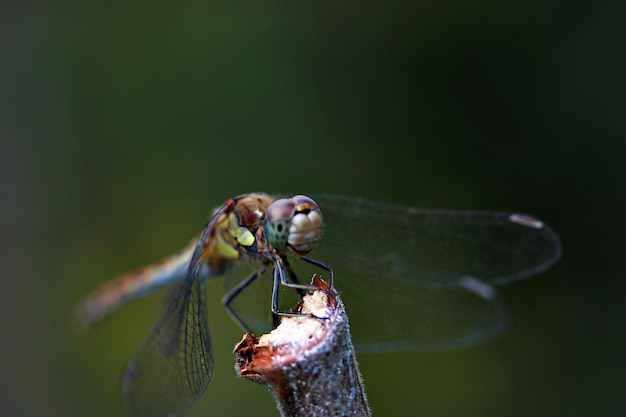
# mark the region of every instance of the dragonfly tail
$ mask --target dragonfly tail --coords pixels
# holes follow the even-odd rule
[[[189,245],[170,257],[165,258],[154,264],[146,266],[118,277],[105,283],[90,294],[77,306],[74,315],[80,327],[87,328],[104,318],[123,305],[132,300],[149,294],[160,287],[184,276],[194,247]]]

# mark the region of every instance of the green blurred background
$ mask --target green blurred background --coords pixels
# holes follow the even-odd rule
[[[363,355],[359,358],[374,415],[467,416],[607,416],[626,414],[626,365],[623,317],[625,201],[623,165],[626,145],[625,80],[626,2],[497,1],[396,1],[198,2],[44,1],[3,3],[0,7],[0,251],[0,416],[122,416],[119,386],[121,372],[157,317],[163,294],[136,302],[88,333],[72,328],[68,313],[82,296],[113,276],[161,257],[183,244],[203,226],[213,208],[231,196],[248,191],[328,192],[363,196],[417,207],[514,210],[533,213],[552,225],[563,239],[564,257],[556,267],[541,276],[500,288],[513,318],[508,332],[489,343],[455,352]],[[215,379],[187,416],[277,416],[266,388],[234,377],[232,348],[242,333],[222,312],[219,283],[208,288],[209,312],[216,359]]]

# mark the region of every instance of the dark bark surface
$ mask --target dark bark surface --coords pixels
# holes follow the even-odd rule
[[[320,279],[315,278],[313,283],[321,289],[305,296],[297,306],[297,311],[312,314],[316,317],[285,317],[275,331],[258,338],[248,333],[236,347],[234,352],[238,355],[236,367],[238,376],[265,384],[270,388],[282,417],[301,416],[371,416],[350,335],[348,320],[343,304],[336,292]]]

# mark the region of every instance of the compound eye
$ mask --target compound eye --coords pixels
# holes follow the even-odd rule
[[[321,238],[323,229],[323,223],[321,211],[315,201],[309,197],[304,195],[298,195],[291,198],[296,204],[296,210],[290,225],[290,229],[287,244],[294,252],[300,256],[305,255],[310,252]]]
[[[265,234],[269,244],[279,251],[285,247],[288,241],[291,222],[296,211],[296,203],[291,199],[286,199],[284,198],[275,200],[267,207],[265,221]]]
[[[319,208],[316,202],[311,198],[305,195],[295,195],[291,199],[296,205],[296,212],[305,212],[317,210]]]

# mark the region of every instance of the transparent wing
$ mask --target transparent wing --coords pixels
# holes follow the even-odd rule
[[[561,256],[561,246],[557,235],[546,225],[525,216],[511,217],[511,213],[421,210],[355,198],[323,195],[315,196],[324,216],[324,237],[310,256],[329,264],[335,271],[335,286],[341,293],[351,319],[351,327],[356,344],[362,350],[415,349],[445,348],[480,341],[502,330],[506,324],[505,311],[491,284],[500,284],[527,277],[547,269]]]
[[[135,416],[166,417],[178,416],[203,393],[211,379],[213,366],[213,359],[204,298],[204,280],[198,278],[200,259],[209,235],[213,229],[215,220],[219,216],[215,215],[201,233],[194,250],[186,277],[171,293],[161,317],[148,336],[139,352],[126,368],[123,380],[123,389],[130,407]]]
[[[462,289],[450,289],[416,286],[406,282],[384,280],[378,281],[370,275],[345,276],[342,272],[335,272],[336,285],[348,312],[353,340],[358,351],[433,350],[445,349],[474,344],[492,337],[506,328],[507,316],[504,305],[498,297],[487,300]],[[360,281],[355,283],[354,278]]]
[[[558,237],[549,226],[542,224],[541,228],[525,226],[510,220],[512,214],[503,212],[478,212],[423,210],[391,205],[367,200],[325,195],[317,198],[324,216],[324,235],[315,253],[323,253],[326,259],[332,259],[331,266],[338,262],[349,264],[355,269],[398,280],[428,285],[456,287],[462,277],[471,276],[489,283],[500,284],[527,277],[547,269],[561,256],[561,246]]]
[[[243,321],[252,331],[257,336],[261,335],[272,330],[271,296],[272,290],[272,280],[271,268],[267,268],[270,270],[261,275],[232,300],[231,306]],[[225,274],[224,285],[224,293],[226,294],[242,281],[255,271],[259,269],[261,263],[251,260],[240,260],[230,267]]]

